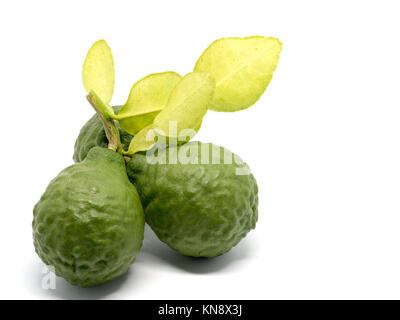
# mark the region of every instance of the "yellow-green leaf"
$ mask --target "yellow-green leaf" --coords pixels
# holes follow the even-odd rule
[[[207,110],[207,108],[212,98],[215,88],[215,82],[207,73],[193,72],[186,75],[173,90],[168,100],[167,105],[154,120],[154,126],[165,132],[167,137],[181,136],[183,130],[190,129],[197,131],[200,127],[203,118]],[[170,128],[171,122],[176,122],[177,136],[175,132],[170,132]]]
[[[277,38],[267,38],[260,36],[242,38],[223,38],[215,41],[205,50],[198,60],[193,71],[205,72],[211,75],[216,81],[216,89],[211,104],[209,108],[216,111],[222,111],[226,112],[242,110],[251,106],[258,100],[268,86],[278,62],[282,44]]]
[[[139,133],[134,136],[130,143],[130,145],[127,153],[130,154],[134,154],[140,151],[144,151],[148,150],[156,143],[155,138],[154,125],[152,124],[148,126],[139,131]]]
[[[105,40],[99,40],[92,45],[87,54],[83,67],[82,77],[84,86],[87,92],[93,91],[97,93],[97,94],[105,104],[109,104],[113,95],[115,74],[114,73],[114,64],[111,50]]]
[[[155,118],[166,105],[172,90],[182,78],[180,75],[175,72],[164,72],[162,73],[151,74],[135,83],[132,87],[127,101],[121,109],[116,117],[119,121],[122,128],[130,134],[134,135],[143,128],[151,124]]]
[[[200,127],[208,106],[212,98],[215,87],[215,81],[208,75],[204,73],[193,72],[186,75],[175,87],[172,91],[166,106],[155,118],[153,123],[143,129],[132,139],[128,153],[133,154],[136,152],[150,149],[155,144],[156,138],[162,138],[171,143],[171,137],[175,143],[189,140]]]

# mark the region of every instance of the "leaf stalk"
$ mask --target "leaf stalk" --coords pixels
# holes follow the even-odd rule
[[[98,115],[103,125],[108,141],[109,141],[108,148],[122,154],[123,150],[118,129],[117,128],[114,121],[111,116],[109,111],[107,107],[96,94],[93,90],[87,95],[87,99]]]

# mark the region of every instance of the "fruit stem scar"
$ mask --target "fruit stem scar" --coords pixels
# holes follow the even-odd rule
[[[123,153],[123,148],[121,142],[119,132],[115,124],[113,119],[109,115],[109,113],[106,106],[99,98],[94,92],[90,92],[87,96],[87,99],[98,115],[103,125],[107,138],[109,142],[108,144],[108,148],[115,151],[119,153]]]

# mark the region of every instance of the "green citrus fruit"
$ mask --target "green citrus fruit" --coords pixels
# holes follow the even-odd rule
[[[251,229],[255,228],[258,215],[258,189],[255,179],[246,166],[239,158],[224,148],[209,144],[194,142],[190,142],[181,146],[160,150],[152,155],[136,153],[127,166],[128,176],[136,186],[141,198],[147,222],[160,239],[171,247],[184,255],[196,257],[214,257],[225,253],[237,244]]]
[[[103,126],[98,115],[96,114],[86,122],[86,123],[81,129],[78,137],[75,143],[73,159],[76,163],[84,160],[90,150],[91,149],[96,146],[107,148],[108,144],[108,140],[105,133]],[[133,137],[121,128],[117,121],[115,123],[119,131],[121,142],[125,150],[129,147],[130,142]],[[115,106],[114,110],[116,114],[120,110],[121,106]]]
[[[144,216],[139,197],[135,188],[129,181],[126,172],[124,160],[122,156],[111,150],[97,147],[91,149],[84,161],[73,165],[63,170],[56,178],[52,180],[39,201],[34,208],[33,231],[34,245],[37,253],[45,264],[54,266],[56,274],[64,278],[72,284],[87,287],[103,283],[113,279],[126,272],[128,268],[133,262],[142,244],[144,232]]]

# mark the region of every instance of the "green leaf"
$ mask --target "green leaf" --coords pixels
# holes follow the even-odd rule
[[[152,124],[144,128],[135,135],[131,141],[127,152],[125,153],[132,155],[140,151],[144,151],[148,150],[153,146],[154,146],[156,142],[155,138],[154,125]]]
[[[200,72],[205,72],[211,75],[216,81],[216,89],[211,104],[209,108],[215,111],[219,111],[228,112],[241,110],[250,107],[259,99],[266,89],[271,79],[278,62],[282,44],[277,38],[267,38],[260,36],[255,36],[244,38],[223,38],[215,41],[205,50],[198,60],[193,71]]]
[[[144,151],[150,149],[155,143],[158,137],[158,143],[163,144],[164,142],[171,143],[171,141],[178,143],[184,141],[188,141],[199,129],[208,106],[212,98],[215,88],[215,81],[208,75],[204,73],[193,72],[186,75],[176,86],[171,93],[166,106],[155,118],[153,123],[140,131],[132,140],[128,152],[129,154],[133,154],[139,151]],[[165,139],[160,142],[160,137]]]
[[[175,72],[164,72],[162,73],[151,74],[135,83],[132,87],[127,101],[121,109],[115,119],[118,119],[121,126],[124,130],[133,135],[134,135],[143,128],[151,124],[155,118],[166,105],[169,97],[173,89],[182,78],[180,75]]]
[[[167,105],[154,120],[155,126],[165,132],[168,137],[175,136],[173,132],[169,133],[169,122],[176,121],[177,126],[178,136],[180,131],[187,129],[194,129],[199,128],[202,120],[207,110],[207,107],[213,95],[215,88],[215,82],[207,73],[193,72],[186,75],[178,84],[174,89],[169,97]]]
[[[87,92],[94,91],[106,105],[110,103],[113,94],[115,77],[114,70],[114,64],[111,50],[105,40],[99,40],[92,45],[87,54],[83,67],[82,77],[84,86]]]

